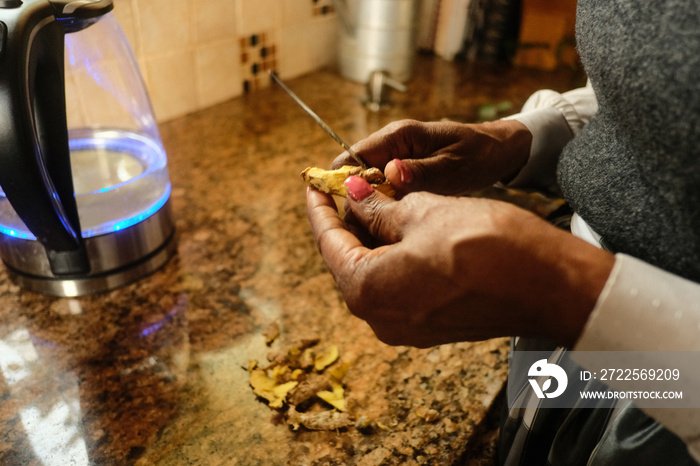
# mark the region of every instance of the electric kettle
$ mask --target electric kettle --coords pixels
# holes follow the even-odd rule
[[[166,262],[175,251],[174,224],[169,203],[171,189],[164,150],[147,93],[132,51],[112,12],[112,0],[0,0],[0,183],[0,254],[12,279],[23,288],[55,296],[76,296],[111,290],[150,274]]]

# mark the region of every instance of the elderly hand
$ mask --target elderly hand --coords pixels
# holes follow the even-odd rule
[[[345,181],[349,191],[348,204],[355,218],[381,245],[372,249],[362,243],[338,214],[332,197],[312,189],[307,190],[308,214],[322,255],[352,312],[367,321],[380,339],[387,343],[425,347],[443,343],[515,335],[545,337],[567,346],[575,342],[612,268],[614,257],[510,204],[484,199],[443,197],[423,192],[409,194],[398,202],[377,192],[360,177],[352,177]]]
[[[353,146],[353,150],[371,165],[382,169],[400,197],[408,193],[422,190],[436,193],[453,195],[477,191],[500,181],[507,181],[516,175],[528,159],[532,137],[526,126],[516,120],[502,120],[479,124],[466,124],[451,122],[431,122],[425,123],[412,120],[403,120],[392,123]],[[355,164],[347,153],[343,153],[333,163],[333,168]]]

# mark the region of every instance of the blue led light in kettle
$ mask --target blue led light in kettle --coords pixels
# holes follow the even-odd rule
[[[140,134],[119,130],[103,130],[83,129],[74,133],[69,143],[72,154],[79,154],[83,151],[99,151],[99,156],[103,160],[111,154],[121,154],[122,158],[126,156],[143,167],[144,171],[131,178],[86,192],[82,192],[77,196],[79,212],[81,216],[82,237],[87,238],[120,231],[143,221],[159,211],[167,202],[171,193],[171,187],[165,166],[165,153],[160,142]],[[81,198],[85,196],[94,196],[111,195],[118,195],[113,200],[121,199],[125,204],[119,203],[100,209],[100,213],[114,213],[116,217],[105,220],[102,215],[99,220],[92,219],[89,210],[81,210],[82,201],[92,202]],[[15,238],[30,240],[36,240],[35,235],[28,231],[19,218],[0,225],[0,233]],[[121,190],[132,188],[137,183],[141,188],[148,187],[148,193],[142,193],[128,200],[117,193]],[[12,210],[0,187],[0,210]],[[92,172],[81,174],[78,168],[77,176],[95,176]],[[131,196],[135,195],[136,191],[131,190]],[[122,209],[126,205],[132,208]],[[122,210],[121,216],[117,211]],[[158,187],[154,192],[153,187]]]
[[[29,235],[17,230],[0,225],[0,233],[9,236],[24,239],[35,240],[34,235],[29,234]]]
[[[136,215],[126,218],[118,219],[102,225],[103,234],[122,230],[141,222],[151,216],[163,207],[167,201],[171,193],[171,185],[168,184],[164,193],[152,206]],[[14,238],[33,240],[37,240],[33,234],[16,229],[0,224],[0,233]],[[85,238],[96,236],[96,230],[83,230],[81,235]]]
[[[110,232],[120,231],[143,221],[151,216],[163,207],[169,198],[171,191],[171,186],[169,182],[161,197],[149,208],[133,216],[127,218],[119,219],[103,224],[101,229]],[[91,230],[83,230],[83,237],[89,237],[96,236],[97,231]]]

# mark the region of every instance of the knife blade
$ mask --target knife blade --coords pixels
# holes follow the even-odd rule
[[[356,153],[352,150],[350,146],[346,143],[309,107],[283,82],[275,72],[269,70],[269,75],[310,117],[347,152],[363,169],[368,169],[369,167],[367,163]]]

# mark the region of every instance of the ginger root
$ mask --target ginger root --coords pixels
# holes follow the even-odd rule
[[[311,186],[323,192],[344,197],[347,195],[347,190],[344,184],[345,179],[351,176],[359,176],[367,181],[378,191],[391,197],[395,196],[395,191],[382,172],[378,169],[373,167],[366,170],[357,166],[344,166],[336,170],[326,170],[315,167],[306,168],[301,174],[301,178]]]

